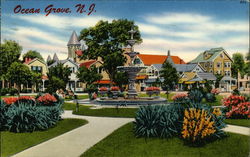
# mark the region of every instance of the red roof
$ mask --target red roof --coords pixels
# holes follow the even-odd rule
[[[154,64],[163,64],[164,62],[168,57],[169,56],[163,55],[151,55],[143,54],[139,54],[138,57],[143,61],[144,65],[149,65],[147,66]],[[171,56],[172,59],[175,64],[186,64],[182,59],[177,56]]]
[[[81,50],[76,50],[75,52],[78,56],[82,56],[83,55],[83,51]]]
[[[111,81],[109,80],[100,80],[93,83],[97,84],[111,84]],[[115,84],[113,81],[112,84]]]
[[[25,58],[25,62],[23,63],[28,64],[34,59],[30,58]]]
[[[80,64],[80,67],[85,66],[87,68],[89,68],[92,64],[96,62],[96,60],[89,60],[91,61],[87,61],[85,62]]]

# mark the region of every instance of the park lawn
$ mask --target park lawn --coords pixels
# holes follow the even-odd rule
[[[128,123],[112,133],[103,140],[98,143],[81,155],[81,157],[107,157],[111,156],[120,157],[237,157],[245,157],[249,155],[249,136],[247,136],[236,134],[228,133],[229,137],[219,140],[213,142],[208,144],[203,147],[191,147],[184,145],[182,140],[178,138],[165,139],[155,138],[151,138],[147,139],[143,138],[135,138],[133,131],[133,123]]]
[[[172,97],[173,95],[174,97],[175,93],[171,93],[168,95],[168,99],[167,96],[165,93],[160,93],[160,95],[159,96],[163,98],[166,98],[169,102],[173,102]],[[140,97],[150,97],[148,95],[144,93],[140,93],[139,96]],[[153,95],[152,97],[156,96],[157,95]]]
[[[77,98],[80,99],[89,99],[89,96],[87,95],[78,95]],[[72,100],[74,99],[66,98],[64,99],[68,101],[68,100]]]
[[[233,125],[243,126],[246,127],[250,127],[250,119],[225,119],[225,123]]]
[[[80,115],[90,116],[105,117],[125,117],[134,118],[135,116],[135,114],[138,109],[139,108],[120,108],[120,106],[117,110],[117,108],[108,108],[94,109],[90,109],[90,106],[87,106],[79,105],[79,110],[78,112],[74,111],[76,110],[76,105],[73,103],[64,103],[63,108],[65,110],[73,110],[73,114]]]
[[[206,102],[205,98],[203,98],[202,102],[203,104],[207,104],[211,106],[221,106],[222,104],[222,102],[223,96],[220,95],[216,95],[216,101],[214,102]]]
[[[43,142],[60,135],[83,125],[87,123],[87,121],[86,120],[78,119],[64,119],[60,121],[59,121],[56,126],[45,131],[37,131],[30,133],[14,133],[6,131],[1,132],[1,143],[2,151],[0,156],[5,157],[15,154],[21,151],[38,144]]]

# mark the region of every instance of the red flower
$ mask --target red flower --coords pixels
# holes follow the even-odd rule
[[[101,87],[100,86],[99,91],[108,91],[108,88],[106,87]]]
[[[37,101],[44,104],[45,105],[50,105],[54,104],[57,100],[55,97],[49,94],[44,94],[46,95],[40,96],[37,100]]]
[[[119,91],[119,87],[115,86],[114,86],[109,89],[112,91]]]
[[[8,105],[9,105],[16,102],[18,99],[18,97],[5,97],[7,98],[3,98],[3,101]]]

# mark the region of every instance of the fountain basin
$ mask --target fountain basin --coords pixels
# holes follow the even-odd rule
[[[96,99],[94,103],[100,105],[107,105],[118,106],[116,105],[120,106],[124,106],[135,105],[133,106],[148,105],[163,104],[167,103],[167,100],[164,98],[146,97],[142,97],[144,98],[127,99],[123,98],[111,99],[113,98],[107,98],[103,100],[104,99]]]

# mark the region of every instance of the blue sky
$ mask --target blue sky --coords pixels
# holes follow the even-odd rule
[[[242,3],[238,0],[210,1],[189,0],[175,1],[161,1],[163,0],[154,1],[148,0],[144,1],[140,0],[128,1],[124,0],[114,1],[78,1],[33,1],[29,0],[23,1],[2,1],[1,40],[8,39],[16,40],[19,44],[23,46],[23,52],[30,50],[38,50],[45,58],[50,54],[57,53],[60,59],[67,58],[67,43],[72,32],[74,30],[79,34],[81,30],[95,25],[100,20],[106,20],[111,21],[115,19],[125,18],[130,20],[134,20],[136,25],[138,25],[144,42],[134,48],[141,53],[150,54],[166,54],[169,49],[172,55],[178,55],[186,61],[189,61],[196,57],[199,53],[211,48],[218,47],[222,47],[230,54],[237,52],[241,52],[245,54],[249,48],[249,21],[248,17],[249,13],[248,3]],[[95,11],[90,15],[76,13],[75,4],[84,4],[88,7],[95,2]],[[36,14],[14,14],[14,8],[19,4],[24,8],[40,8],[40,13]],[[70,8],[71,13],[52,13],[46,17],[44,10],[51,3],[57,8]]]

